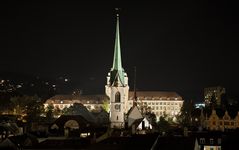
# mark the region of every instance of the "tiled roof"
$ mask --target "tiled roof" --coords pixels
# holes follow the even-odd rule
[[[70,101],[78,101],[82,103],[86,103],[85,104],[89,102],[90,104],[94,104],[94,103],[98,104],[102,104],[104,100],[109,100],[109,98],[105,95],[82,95],[78,96],[72,95],[56,95],[52,97],[47,100],[46,99],[46,103],[51,103],[51,101],[55,101],[53,102],[58,103],[68,104],[70,99]]]
[[[142,97],[146,97],[155,98],[155,101],[158,97],[158,99],[161,98],[168,98],[172,99],[177,98],[178,100],[182,100],[182,97],[178,94],[175,92],[159,91],[137,91],[137,96],[138,98]],[[131,91],[129,93],[129,97],[131,100],[134,96],[134,93],[135,92]]]

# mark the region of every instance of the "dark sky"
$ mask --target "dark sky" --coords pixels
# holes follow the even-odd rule
[[[202,1],[198,2],[184,1],[133,1],[126,3],[116,3],[89,1],[73,1],[68,0],[45,3],[41,1],[32,3],[13,1],[9,1],[1,4],[0,38],[1,42],[0,46],[1,52],[0,66],[2,72],[12,71],[11,72],[31,74],[48,77],[68,76],[75,84],[79,84],[79,87],[91,89],[94,91],[103,92],[106,81],[106,76],[112,65],[115,30],[115,16],[114,7],[121,7],[120,27],[122,56],[123,66],[128,74],[130,87],[133,88],[134,65],[137,67],[137,88],[140,90],[164,90],[175,91],[182,95],[185,99],[201,100],[204,87],[221,85],[225,87],[228,92],[236,93],[238,88],[238,79],[239,75],[238,70],[238,56],[236,52],[239,46],[238,37],[239,30],[238,25],[238,10],[237,5],[227,1]]]

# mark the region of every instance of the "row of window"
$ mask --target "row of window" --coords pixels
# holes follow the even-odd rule
[[[233,121],[229,122],[231,121],[224,121],[224,125],[228,125],[229,127],[229,125],[234,126],[236,123],[237,125],[237,123]],[[212,125],[216,125],[216,121],[214,121],[213,120]],[[222,125],[223,125],[223,121],[220,121],[219,124]]]
[[[137,100],[182,100],[179,98],[152,98],[150,97],[146,98],[148,97],[144,98],[139,98],[138,96]],[[130,96],[130,100],[133,100],[135,98],[131,97]]]
[[[179,110],[179,107],[175,107],[171,106],[173,107],[159,106],[154,107],[156,106],[151,106],[153,107],[149,107],[153,110]]]
[[[205,138],[200,138],[200,144],[207,144],[205,142]],[[214,145],[215,143],[214,144],[214,140],[215,139],[211,138],[208,140],[210,141],[210,145]],[[221,138],[219,138],[218,137],[217,142],[216,144],[221,145]]]
[[[183,105],[181,103],[169,102],[143,102],[143,105],[181,105],[179,106]],[[132,105],[132,102],[129,102],[130,105]]]

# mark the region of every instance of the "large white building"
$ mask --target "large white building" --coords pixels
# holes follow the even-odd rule
[[[165,114],[170,117],[175,117],[175,115],[179,114],[183,103],[183,101],[182,97],[175,92],[157,91],[138,91],[137,94],[137,104],[139,108],[142,106],[145,108],[149,108],[151,112],[155,114],[157,118],[164,115]],[[44,104],[45,109],[46,108],[50,105],[52,105],[55,109],[59,109],[62,110],[66,107],[67,109],[75,103],[80,103],[84,105],[89,111],[94,111],[99,112],[106,103],[110,104],[109,97],[105,95],[81,95],[77,96],[71,95],[56,95],[47,100]],[[126,106],[127,108],[126,113],[133,105],[134,95],[134,91],[130,91],[128,97],[127,104]]]
[[[137,94],[137,104],[139,107],[140,108],[148,109],[156,115],[157,119],[158,120],[160,116],[165,116],[165,115],[171,118],[175,119],[176,116],[180,113],[182,105],[183,105],[183,101],[182,97],[175,92],[157,91],[138,91]],[[130,92],[129,95],[129,99],[128,104],[130,108],[133,104],[134,98],[134,92]]]
[[[65,108],[70,108],[68,107],[73,106],[74,103],[80,103],[84,105],[89,111],[94,111],[98,112],[101,111],[102,106],[103,108],[104,103],[108,103],[109,102],[109,98],[105,95],[56,95],[46,100],[45,104],[44,102],[44,107],[46,110],[48,106],[51,105],[56,109],[62,110]]]

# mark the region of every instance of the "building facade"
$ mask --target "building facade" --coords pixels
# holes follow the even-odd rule
[[[184,101],[181,96],[176,93],[177,92],[154,91],[138,91],[137,94],[137,105],[140,109],[143,105],[143,108],[147,108],[148,109],[156,115],[156,116],[158,120],[160,116],[166,115],[173,118],[178,114],[179,114]],[[110,104],[109,97],[105,95],[81,95],[77,96],[69,95],[56,95],[47,100],[44,104],[44,108],[47,109],[48,106],[51,105],[56,109],[64,110],[62,109],[67,108],[68,108],[74,104],[75,103],[80,103],[82,104],[90,111],[100,112],[103,106],[107,104],[109,108]],[[126,113],[133,105],[134,95],[134,91],[129,91],[129,93],[127,99],[127,103],[125,107],[127,108]]]
[[[201,123],[203,123],[202,126],[209,130],[216,131],[223,131],[228,130],[235,129],[239,128],[239,111],[236,116],[233,117],[229,115],[228,111],[225,111],[223,116],[222,114],[221,116],[217,114],[216,110],[212,110],[212,112],[210,116],[208,117],[202,117],[206,119]]]
[[[89,111],[93,111],[100,112],[104,106],[104,105],[109,103],[109,98],[105,95],[81,95],[77,96],[71,95],[56,95],[45,101],[47,102],[44,103],[44,107],[46,110],[49,105],[53,106],[55,110],[56,109],[62,110],[71,106],[73,106],[74,103],[79,103],[84,105]]]
[[[182,105],[183,105],[183,101],[182,97],[175,92],[157,91],[138,91],[137,94],[137,104],[141,110],[142,111],[150,111],[156,115],[157,121],[162,116],[166,116],[172,118],[176,121],[176,116],[180,113]],[[129,95],[129,99],[128,103],[129,107],[132,107],[133,105],[134,96],[134,92],[130,92]],[[142,110],[142,109],[146,109],[147,110]]]

